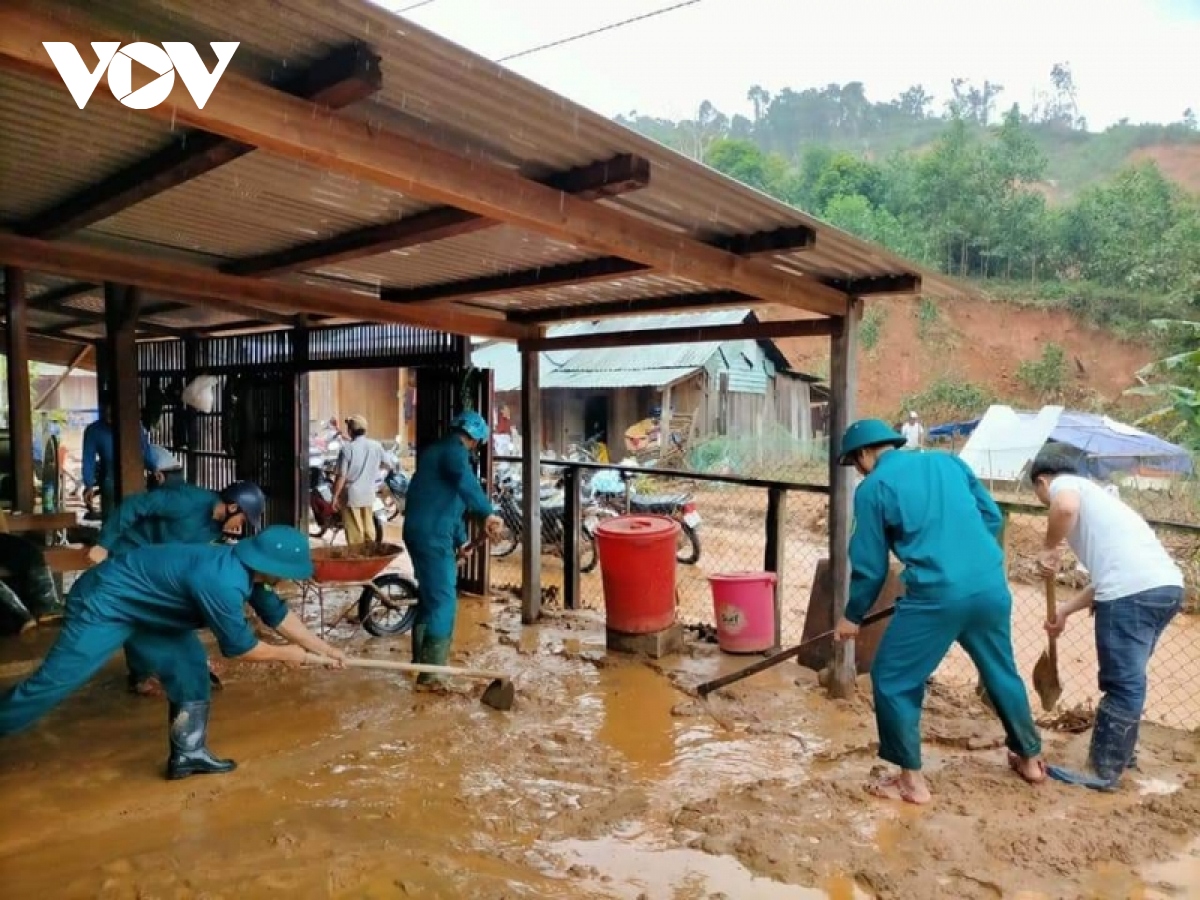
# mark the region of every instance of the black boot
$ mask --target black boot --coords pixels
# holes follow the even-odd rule
[[[205,700],[181,704],[169,703],[169,727],[170,753],[167,765],[167,778],[172,781],[198,774],[219,774],[232,771],[237,767],[234,761],[215,757],[207,748],[206,739],[210,703]]]

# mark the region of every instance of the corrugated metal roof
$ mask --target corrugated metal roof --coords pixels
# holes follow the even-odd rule
[[[779,268],[809,275],[845,278],[921,272],[914,264],[825,224],[676,153],[401,18],[361,0],[110,0],[55,0],[116,31],[146,40],[240,41],[231,69],[263,81],[285,69],[301,69],[349,40],[363,40],[382,56],[383,90],[343,113],[433,143],[466,158],[506,166],[534,179],[629,152],[646,158],[651,164],[650,186],[603,202],[698,239],[806,225],[817,230],[817,244],[804,252],[774,254]],[[364,182],[259,151],[83,230],[80,238],[122,239],[147,256],[180,249],[200,264],[280,249],[363,225],[393,220],[429,208],[425,202]],[[0,221],[12,225],[166,145],[173,131],[167,125],[99,97],[81,112],[62,86],[5,72],[0,77],[0,154],[5,160],[5,190],[0,192]],[[590,258],[596,254],[520,229],[504,227],[370,258],[341,262],[320,272],[370,286],[428,285]],[[701,286],[659,272],[614,282],[488,297],[474,302],[500,309],[537,309],[656,294],[703,291]],[[924,272],[927,293],[956,294],[966,289]]]
[[[746,346],[758,348],[757,341],[710,342],[667,345],[551,351],[538,354],[541,389],[652,387],[661,387],[686,377],[707,366],[721,350],[736,355]],[[547,337],[562,337],[603,332],[607,333],[672,328],[692,328],[740,324],[751,314],[748,309],[721,309],[707,312],[633,317],[620,320],[567,323],[547,329]],[[477,347],[472,354],[473,366],[494,370],[494,386],[497,391],[519,390],[521,385],[520,356],[515,344],[493,343]],[[751,365],[757,368],[730,380],[732,390],[760,393],[765,389],[764,355],[755,348]],[[737,369],[729,360],[721,358],[717,368],[732,370]]]

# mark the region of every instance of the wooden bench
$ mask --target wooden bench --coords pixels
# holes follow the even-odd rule
[[[85,570],[92,567],[93,563],[87,557],[90,547],[53,547],[43,549],[44,556],[48,567],[52,573],[58,575]],[[0,563],[0,578],[10,577],[14,574]]]
[[[78,523],[78,516],[72,512],[41,514],[16,514],[4,512],[0,514],[0,533],[21,534],[58,531],[75,527]]]

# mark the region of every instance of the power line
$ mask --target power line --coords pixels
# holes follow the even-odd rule
[[[567,37],[499,58],[495,62],[503,62],[530,55],[537,52],[556,47],[651,18],[679,9],[700,3],[700,0],[685,0],[676,4]]]
[[[394,11],[395,13],[400,14],[428,5],[436,1],[434,0],[422,0],[422,1]]]

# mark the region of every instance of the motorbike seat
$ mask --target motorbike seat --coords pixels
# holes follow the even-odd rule
[[[633,494],[630,498],[630,509],[642,510],[646,511],[660,509],[674,509],[682,506],[689,498],[685,493],[671,494],[645,495]]]

